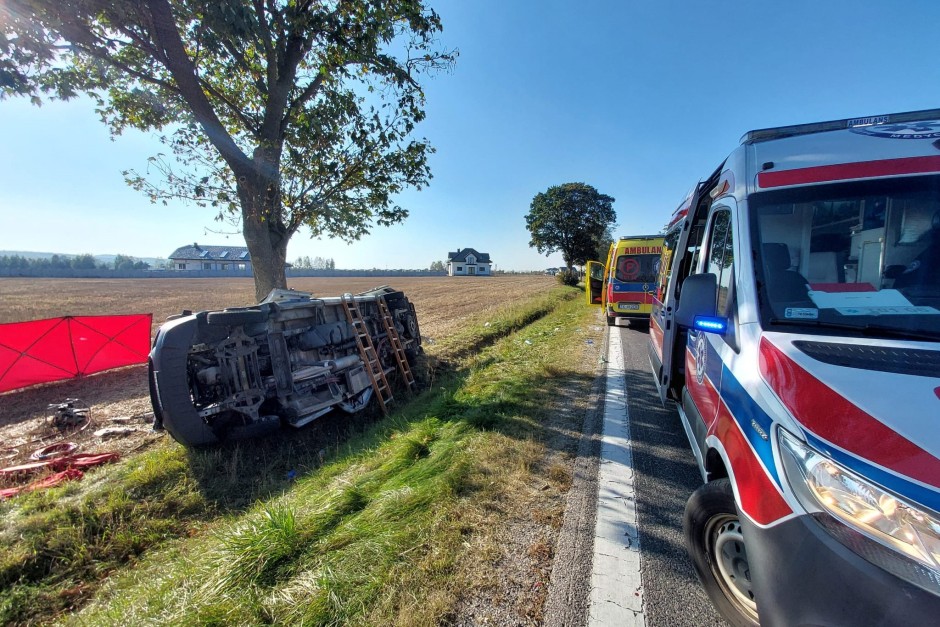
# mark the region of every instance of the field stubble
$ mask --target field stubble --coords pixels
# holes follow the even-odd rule
[[[135,366],[92,376],[44,385],[0,395],[0,466],[25,462],[33,450],[56,441],[60,434],[49,425],[48,405],[70,398],[79,398],[90,406],[93,424],[83,432],[68,434],[68,440],[78,442],[82,452],[116,451],[126,453],[144,448],[161,437],[149,432],[150,407],[145,366]],[[0,324],[64,316],[153,313],[153,334],[168,316],[184,310],[201,311],[253,304],[254,285],[252,279],[36,279],[0,278]],[[486,277],[378,277],[292,278],[288,287],[322,297],[362,292],[385,283],[404,292],[415,306],[426,351],[446,359],[446,349],[436,350],[435,344],[473,322],[484,322],[490,314],[552,288],[556,284],[551,277],[536,275]],[[102,438],[93,435],[96,430],[119,426],[125,432]]]

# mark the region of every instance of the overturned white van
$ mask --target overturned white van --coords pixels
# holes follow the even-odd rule
[[[713,174],[697,186],[676,211],[666,235],[650,330],[650,360],[663,401],[675,400],[705,483],[688,501],[685,519],[686,542],[706,591],[727,620],[736,625],[840,625],[935,624],[940,618],[940,293],[940,109],[752,131]]]

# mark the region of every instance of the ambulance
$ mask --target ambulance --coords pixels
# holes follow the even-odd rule
[[[589,261],[586,270],[586,296],[589,304],[602,306],[605,310],[608,325],[615,325],[617,317],[642,323],[647,323],[651,312],[655,287],[659,271],[663,239],[663,235],[634,235],[620,238],[610,246],[606,262],[602,265],[597,261]]]
[[[687,547],[703,586],[722,615],[733,625],[940,625],[940,109],[750,131],[721,165],[695,187],[675,211],[665,234],[650,324],[649,356],[662,401],[675,404],[705,484],[688,499],[683,522]]]

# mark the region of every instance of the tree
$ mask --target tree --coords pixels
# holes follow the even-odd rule
[[[115,256],[113,263],[114,269],[123,271],[130,270],[142,270],[149,269],[150,265],[133,257],[120,254]]]
[[[98,265],[93,255],[89,253],[74,256],[71,260],[71,268],[79,270],[92,269],[96,269]]]
[[[446,267],[443,261],[435,261],[430,264],[429,271],[445,271]]]
[[[95,100],[101,117],[115,136],[129,128],[158,131],[172,154],[151,157],[147,172],[126,171],[125,179],[155,202],[180,198],[217,209],[217,218],[239,220],[252,261],[258,299],[275,287],[286,287],[285,264],[288,239],[305,226],[313,237],[325,235],[353,242],[375,226],[401,222],[409,213],[392,200],[405,187],[422,188],[431,178],[426,156],[433,150],[426,140],[412,138],[413,127],[424,118],[424,93],[417,79],[429,71],[450,68],[457,54],[439,50],[436,38],[441,29],[440,17],[418,0],[24,0],[4,0],[0,28],[0,97],[27,96],[40,105],[43,97],[68,99],[85,92]]]
[[[602,262],[606,261],[611,244],[614,242],[614,238],[612,230],[612,225],[609,225],[595,242],[595,248],[592,256],[589,257],[589,260],[598,260]]]
[[[574,265],[583,265],[588,260],[594,258],[601,241],[607,236],[616,220],[616,215],[612,207],[615,198],[600,193],[592,186],[582,183],[568,183],[550,187],[547,191],[536,194],[530,206],[530,210],[526,217],[526,224],[531,236],[530,247],[535,247],[542,255],[560,251],[569,273]]]

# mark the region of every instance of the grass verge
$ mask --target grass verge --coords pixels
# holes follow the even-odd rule
[[[573,347],[583,344],[590,314],[580,303],[577,290],[558,289],[541,298],[518,305],[433,347],[434,354],[459,360],[457,369],[437,377],[431,389],[385,420],[352,424],[353,435],[337,428],[334,440],[302,432],[266,441],[192,452],[172,444],[90,474],[83,482],[23,496],[1,505],[0,620],[6,624],[36,623],[59,617],[81,624],[435,624],[453,617],[467,597],[490,586],[500,563],[499,530],[506,520],[532,518],[550,529],[569,479],[562,463],[545,464],[547,447],[564,451],[574,436],[559,436],[577,424],[558,424],[545,415],[545,397],[582,376],[569,369]],[[533,556],[550,560],[550,545],[540,536],[530,547]]]

